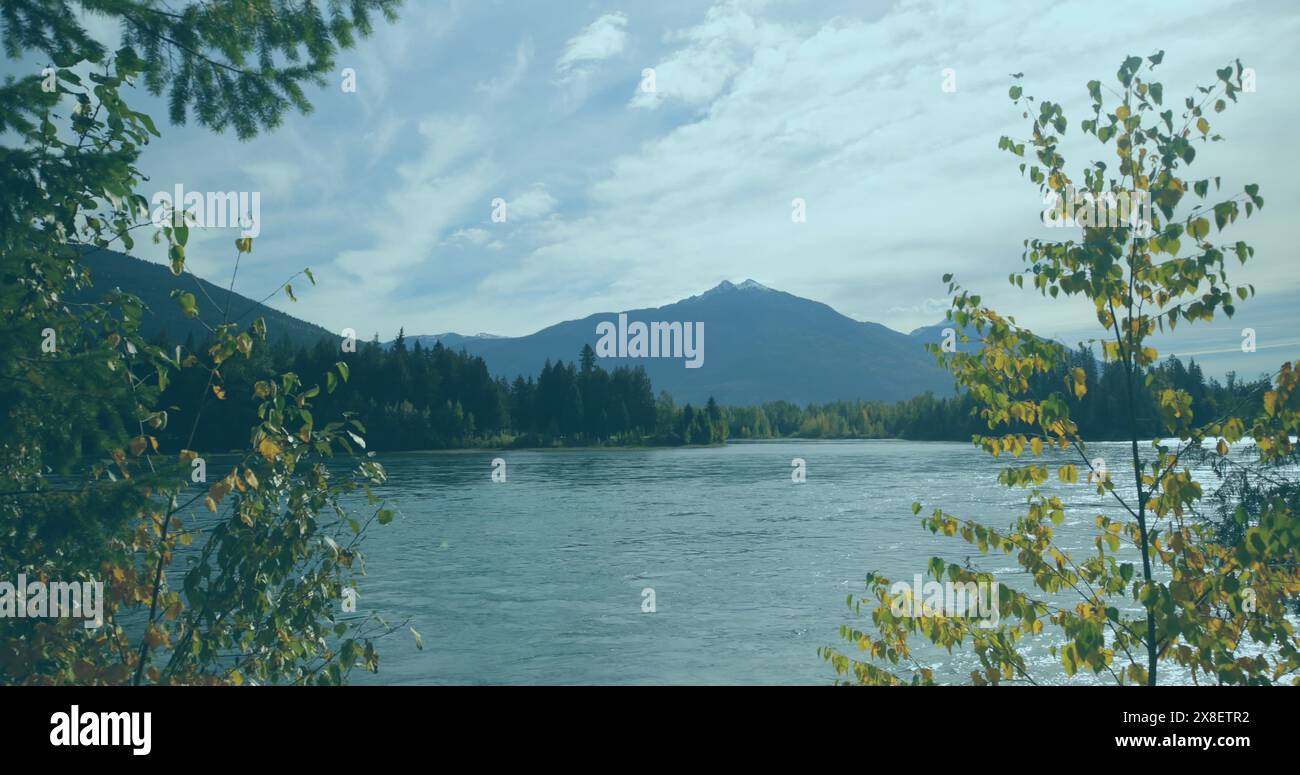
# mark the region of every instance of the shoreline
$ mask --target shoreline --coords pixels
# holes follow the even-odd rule
[[[698,449],[718,449],[731,446],[796,443],[860,443],[864,442],[881,443],[954,444],[971,445],[971,439],[911,439],[888,437],[821,438],[813,437],[784,437],[767,439],[736,439],[717,444],[663,445],[588,445],[537,447],[460,447],[429,449],[397,450],[374,450],[376,455],[413,454],[464,454],[480,452],[486,453],[490,452],[501,453],[523,451],[531,452],[604,451],[632,451]],[[1126,439],[1100,439],[1083,442],[1087,444],[1128,444]],[[1149,446],[1155,439],[1139,439],[1139,445]],[[1163,439],[1161,443],[1176,444],[1177,440]],[[1244,440],[1231,445],[1235,447],[1245,445]]]
[[[738,439],[715,444],[665,445],[585,445],[542,447],[462,447],[408,450],[373,450],[377,455],[396,454],[421,454],[528,451],[533,452],[595,451],[631,451],[697,449],[716,449],[736,445],[823,442],[902,442],[923,443],[969,443],[968,441],[946,440],[913,440],[893,438],[838,438],[789,437],[769,439]]]

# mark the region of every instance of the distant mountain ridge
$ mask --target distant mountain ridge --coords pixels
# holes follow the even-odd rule
[[[643,365],[657,390],[666,390],[680,402],[702,402],[711,396],[726,404],[751,404],[782,399],[800,404],[855,399],[898,401],[927,392],[948,396],[953,390],[951,376],[937,367],[923,346],[922,337],[903,334],[879,324],[854,320],[819,302],[776,290],[750,279],[738,284],[726,281],[702,293],[662,307],[592,314],[582,319],[559,323],[523,337],[462,336],[456,333],[407,338],[408,343],[418,340],[427,345],[433,341],[483,357],[493,375],[511,379],[537,375],[546,361],[575,361],[583,345],[598,345],[597,325],[605,321],[617,325],[622,313],[628,322],[704,322],[704,366],[687,370],[682,358],[599,358],[598,363],[608,370],[621,365]]]
[[[417,342],[423,347],[431,347],[436,343],[440,343],[445,347],[458,349],[466,342],[474,340],[486,340],[504,338],[489,333],[480,333],[473,335],[464,335],[452,332],[442,333],[442,334],[407,336],[406,341],[409,347]],[[392,342],[385,342],[385,346],[391,346]]]
[[[546,361],[576,361],[583,345],[598,345],[597,324],[617,324],[622,313],[628,323],[704,323],[703,366],[687,369],[683,358],[600,358],[597,363],[609,370],[621,365],[642,365],[657,391],[666,390],[679,402],[703,403],[711,396],[723,403],[738,405],[784,400],[800,404],[859,399],[889,401],[903,400],[928,391],[941,396],[952,394],[952,377],[938,368],[922,346],[943,324],[903,334],[876,323],[856,321],[823,304],[746,280],[740,283],[724,282],[700,294],[661,307],[592,314],[579,320],[561,322],[521,338],[448,333],[406,337],[408,345],[432,346],[434,342],[482,357],[493,375],[512,380],[518,376],[537,377]],[[148,340],[163,334],[173,343],[183,343],[191,333],[199,343],[209,335],[200,322],[184,316],[169,294],[175,287],[194,293],[209,324],[219,319],[207,297],[223,305],[228,297],[226,289],[190,275],[174,277],[168,267],[110,250],[88,250],[83,260],[91,271],[95,288],[73,300],[99,299],[115,286],[139,296],[146,306],[141,329]],[[235,293],[230,298],[232,320],[246,322],[264,316],[271,341],[287,340],[295,346],[310,346],[323,339],[335,339],[329,331]]]
[[[326,329],[299,319],[191,275],[174,276],[168,267],[111,250],[94,248],[86,250],[81,260],[91,271],[93,288],[74,295],[73,301],[99,301],[114,287],[140,297],[146,308],[141,323],[141,331],[146,340],[152,340],[162,333],[174,344],[182,344],[191,333],[197,343],[201,343],[210,335],[201,322],[184,315],[170,293],[177,288],[193,293],[197,297],[202,319],[212,326],[221,320],[221,310],[213,308],[213,301],[220,306],[230,302],[230,320],[246,325],[258,317],[266,319],[269,341],[276,342],[286,339],[296,346],[309,346],[324,338],[336,338]]]

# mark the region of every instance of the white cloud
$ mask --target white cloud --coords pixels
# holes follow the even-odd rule
[[[602,15],[566,43],[564,52],[555,65],[558,73],[565,73],[584,63],[606,60],[623,52],[627,42],[627,18],[622,12]]]
[[[263,160],[256,163],[241,164],[240,170],[254,181],[254,189],[266,197],[288,197],[297,193],[303,178],[303,170],[298,164],[287,161]]]
[[[511,199],[508,204],[508,217],[513,220],[529,220],[543,217],[552,212],[559,203],[547,190],[543,184],[538,183]]]
[[[889,309],[887,314],[896,318],[916,316],[934,322],[940,321],[951,306],[951,300],[945,297],[927,298],[916,304],[896,306]],[[879,317],[879,310],[858,312],[852,316],[862,319],[870,320],[874,317]]]
[[[693,106],[706,104],[721,93],[730,81],[750,60],[764,32],[747,11],[738,4],[726,3],[711,7],[702,24],[671,36],[671,42],[681,41],[685,44],[654,66],[656,85],[655,92],[638,90],[630,105],[639,108],[654,108],[664,99],[674,99]]]
[[[479,228],[463,228],[456,231],[450,235],[446,242],[460,242],[469,244],[475,246],[481,246],[487,244],[491,238],[490,234],[487,230]]]
[[[505,97],[516,87],[526,74],[534,56],[534,45],[530,37],[521,42],[516,48],[514,61],[505,72],[494,78],[479,82],[476,87],[477,91],[484,94],[490,99],[499,99]]]

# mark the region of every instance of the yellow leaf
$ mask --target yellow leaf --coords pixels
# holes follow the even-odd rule
[[[274,441],[268,437],[263,439],[259,445],[259,451],[268,461],[272,461],[276,460],[282,451],[281,447]]]
[[[1276,413],[1276,409],[1278,397],[1278,393],[1274,391],[1269,391],[1264,394],[1263,401],[1265,411],[1270,417]]]
[[[226,396],[225,391],[221,387],[217,385],[213,385],[212,390],[213,392],[219,400],[224,400]]]
[[[220,502],[231,490],[232,486],[228,478],[224,478],[210,486],[208,493],[208,498],[212,500],[214,505]],[[215,507],[211,509],[215,512]]]

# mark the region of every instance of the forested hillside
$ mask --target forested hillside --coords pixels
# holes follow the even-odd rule
[[[169,341],[180,343],[192,336],[201,343],[217,323],[226,304],[230,304],[229,319],[245,323],[259,317],[266,319],[271,342],[286,340],[294,345],[310,345],[324,338],[334,339],[333,335],[324,328],[279,311],[187,272],[178,278],[169,268],[109,249],[85,248],[82,260],[91,273],[93,287],[82,289],[72,296],[72,301],[99,301],[115,287],[138,297],[145,305],[140,322],[142,335],[149,340],[162,336]],[[202,316],[188,317],[170,294],[175,290],[191,293],[196,297]]]
[[[845,401],[800,406],[783,400],[752,406],[722,406],[710,397],[701,405],[677,403],[667,391],[656,392],[644,368],[624,365],[607,371],[588,346],[573,361],[545,362],[539,373],[509,381],[492,377],[483,358],[436,344],[429,348],[400,334],[390,347],[373,340],[345,353],[335,337],[296,347],[283,340],[268,348],[254,349],[251,358],[229,362],[223,371],[225,398],[207,402],[201,434],[206,446],[222,449],[239,447],[247,442],[237,430],[254,422],[252,396],[257,382],[283,370],[297,373],[310,386],[342,361],[351,377],[316,399],[323,416],[349,411],[364,425],[371,450],[405,450],[468,447],[714,444],[731,439],[820,438],[886,438],[963,441],[988,430],[969,395],[940,399],[928,393],[901,402]],[[1100,363],[1089,350],[1070,352],[1068,361],[1034,380],[1035,395],[1063,394],[1086,439],[1121,439],[1127,413],[1120,365]],[[1243,381],[1230,374],[1224,383],[1205,377],[1197,364],[1172,357],[1150,368],[1148,384],[1137,392],[1138,424],[1144,437],[1159,434],[1158,396],[1165,390],[1185,390],[1197,417],[1215,417],[1228,411],[1258,408],[1268,380]],[[198,375],[173,381],[164,395],[165,402],[184,407],[184,397],[203,392]],[[184,409],[176,409],[169,425],[170,440],[178,443],[189,430]],[[1079,399],[1065,386],[1076,368],[1083,371],[1087,392]],[[191,336],[183,349],[193,353],[197,345]]]

